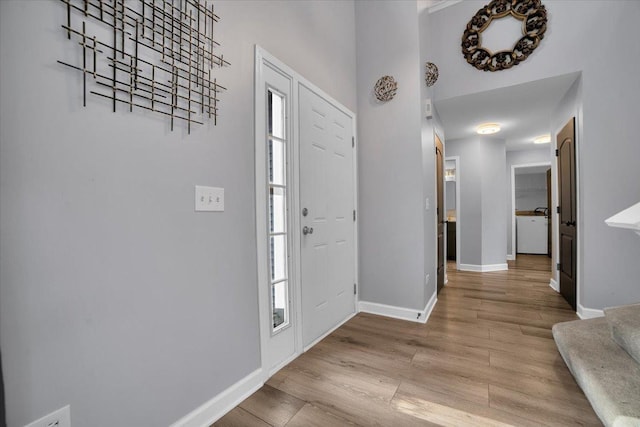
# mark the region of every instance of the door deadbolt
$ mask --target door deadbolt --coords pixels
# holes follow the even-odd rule
[[[302,211],[302,215],[306,217],[308,214],[308,210],[307,208],[303,208]]]

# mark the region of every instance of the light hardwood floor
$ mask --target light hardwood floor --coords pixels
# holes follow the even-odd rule
[[[518,256],[518,261],[509,263],[509,271],[489,273],[458,272],[448,265],[448,283],[438,297],[438,302],[426,325],[360,313],[348,322],[272,377],[262,388],[217,422],[216,427],[239,426],[395,426],[541,426],[602,425],[573,379],[556,349],[550,330],[553,323],[577,319],[568,304],[549,287],[550,261],[546,256]]]

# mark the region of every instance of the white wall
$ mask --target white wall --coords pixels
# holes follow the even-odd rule
[[[55,63],[74,48],[60,27],[65,15],[61,2],[11,1],[0,1],[0,234],[0,339],[9,427],[21,426],[69,403],[74,426],[155,426],[171,424],[259,367],[259,349],[255,235],[253,101],[253,46],[258,43],[351,109],[356,109],[355,74],[354,6],[352,2],[309,2],[215,1],[216,11],[222,18],[215,31],[231,67],[218,71],[218,78],[229,88],[221,97],[219,125],[194,126],[190,137],[182,127],[171,133],[163,117],[123,111],[113,114],[106,103],[89,96],[87,108],[82,108],[79,74]],[[195,183],[225,187],[225,213],[193,213]]]
[[[356,18],[358,119],[359,193],[360,300],[413,309],[424,309],[425,303],[424,274],[425,270],[424,251],[422,140],[421,136],[419,47],[418,20],[415,2],[377,1],[375,2],[355,2]],[[384,75],[392,75],[399,85],[394,99],[386,103],[375,100],[373,88],[377,80]]]
[[[545,2],[549,17],[549,27],[539,47],[527,60],[509,70],[497,72],[482,72],[467,64],[460,51],[460,38],[467,22],[486,1],[468,0],[435,12],[431,32],[435,40],[434,62],[438,64],[441,76],[435,90],[435,100],[440,100],[577,71],[582,71],[581,93],[583,109],[582,132],[578,140],[579,184],[579,252],[582,256],[578,303],[588,308],[601,308],[640,300],[640,288],[634,278],[640,276],[640,242],[637,236],[624,231],[611,229],[603,223],[606,218],[640,200],[640,169],[636,166],[640,154],[640,144],[636,143],[638,130],[636,114],[637,100],[640,96],[640,82],[632,71],[639,68],[640,44],[636,43],[635,26],[640,15],[640,1],[561,1]]]

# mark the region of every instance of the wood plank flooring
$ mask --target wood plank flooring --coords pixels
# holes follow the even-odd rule
[[[558,353],[550,332],[553,323],[577,319],[568,304],[549,287],[550,261],[546,256],[519,256],[517,262],[509,262],[509,271],[486,273],[456,272],[454,264],[448,264],[448,283],[438,297],[438,302],[426,325],[361,313],[277,373],[259,390],[213,425],[217,427],[286,426],[526,426],[597,426],[601,424]]]

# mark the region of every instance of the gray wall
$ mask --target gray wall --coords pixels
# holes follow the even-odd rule
[[[431,60],[433,48],[433,38],[430,34],[432,17],[423,6],[425,2],[418,0],[418,14],[420,50],[420,60],[416,66],[420,76],[420,100],[422,100],[420,108],[421,116],[422,168],[423,189],[421,209],[423,213],[424,273],[429,275],[429,282],[424,281],[424,288],[425,298],[423,306],[436,293],[437,275],[437,244],[436,235],[437,229],[436,220],[436,184],[435,161],[435,135],[437,134],[443,143],[446,157],[446,135],[440,118],[436,109],[432,106],[432,117],[426,118],[426,108],[424,100],[433,99],[434,88],[426,86],[424,79],[424,64]],[[428,198],[430,209],[426,211],[426,202]]]
[[[460,227],[456,226],[456,232],[460,234],[460,264],[480,265],[482,261],[482,220],[481,197],[481,182],[478,178],[482,173],[482,163],[477,161],[480,154],[480,139],[472,140],[450,140],[446,142],[446,156],[460,156],[459,160],[460,184],[460,205],[458,209],[458,219]]]
[[[547,207],[547,192],[546,173],[524,173],[515,175],[515,210],[521,210],[532,211],[538,207]]]
[[[422,153],[421,120],[418,16],[415,2],[377,1],[375,2],[355,2],[356,18],[358,119],[359,201],[360,300],[423,310],[425,302],[424,274],[425,270],[424,254],[425,250]],[[384,75],[392,75],[399,84],[395,99],[387,102],[376,101],[373,88],[377,80]]]
[[[483,169],[481,175],[475,179],[481,179],[482,235],[482,265],[506,264],[506,247],[504,243],[506,239],[506,229],[507,217],[505,209],[506,203],[504,196],[506,189],[506,175],[504,167],[506,159],[505,141],[498,138],[481,138],[481,150],[479,159]]]
[[[456,181],[447,181],[445,185],[446,197],[446,207],[447,211],[456,209]]]
[[[634,278],[640,276],[640,241],[637,235],[608,227],[603,223],[606,218],[640,200],[640,170],[636,164],[640,154],[640,146],[637,142],[637,100],[640,96],[640,82],[632,71],[638,69],[640,46],[636,41],[634,28],[640,14],[640,1],[557,1],[545,3],[549,14],[549,28],[542,43],[526,61],[509,70],[491,73],[480,72],[465,62],[460,52],[460,36],[467,22],[486,2],[471,0],[458,3],[433,14],[431,34],[436,38],[434,60],[440,68],[441,76],[435,88],[436,100],[503,87],[571,72],[582,71],[582,89],[583,121],[579,143],[580,185],[579,253],[583,254],[579,275],[579,304],[591,308],[601,308],[640,300],[640,288]]]
[[[82,108],[80,75],[55,63],[76,48],[63,35],[64,8],[59,1],[0,1],[0,236],[0,339],[9,427],[21,426],[69,403],[74,426],[160,426],[174,422],[260,366],[255,243],[253,99],[254,43],[258,43],[351,109],[356,109],[355,74],[354,6],[352,2],[214,2],[221,19],[216,31],[231,67],[217,71],[228,90],[222,97],[219,124],[193,127],[190,137],[182,127],[171,133],[165,119],[144,113],[110,112],[110,106],[90,96],[88,108]],[[210,214],[193,212],[195,183],[225,187],[226,212]]]
[[[460,188],[460,202],[459,213],[460,233],[460,264],[477,265],[505,264],[506,260],[506,247],[504,243],[506,236],[506,216],[505,209],[506,175],[504,167],[505,161],[505,141],[495,138],[477,136],[472,138],[447,141],[447,156],[459,156]]]
[[[544,148],[528,150],[507,151],[506,156],[507,190],[506,196],[507,204],[507,254],[513,255],[512,244],[512,217],[514,209],[512,206],[512,192],[511,171],[511,167],[515,165],[521,165],[539,163],[551,162],[551,148],[547,146]]]

